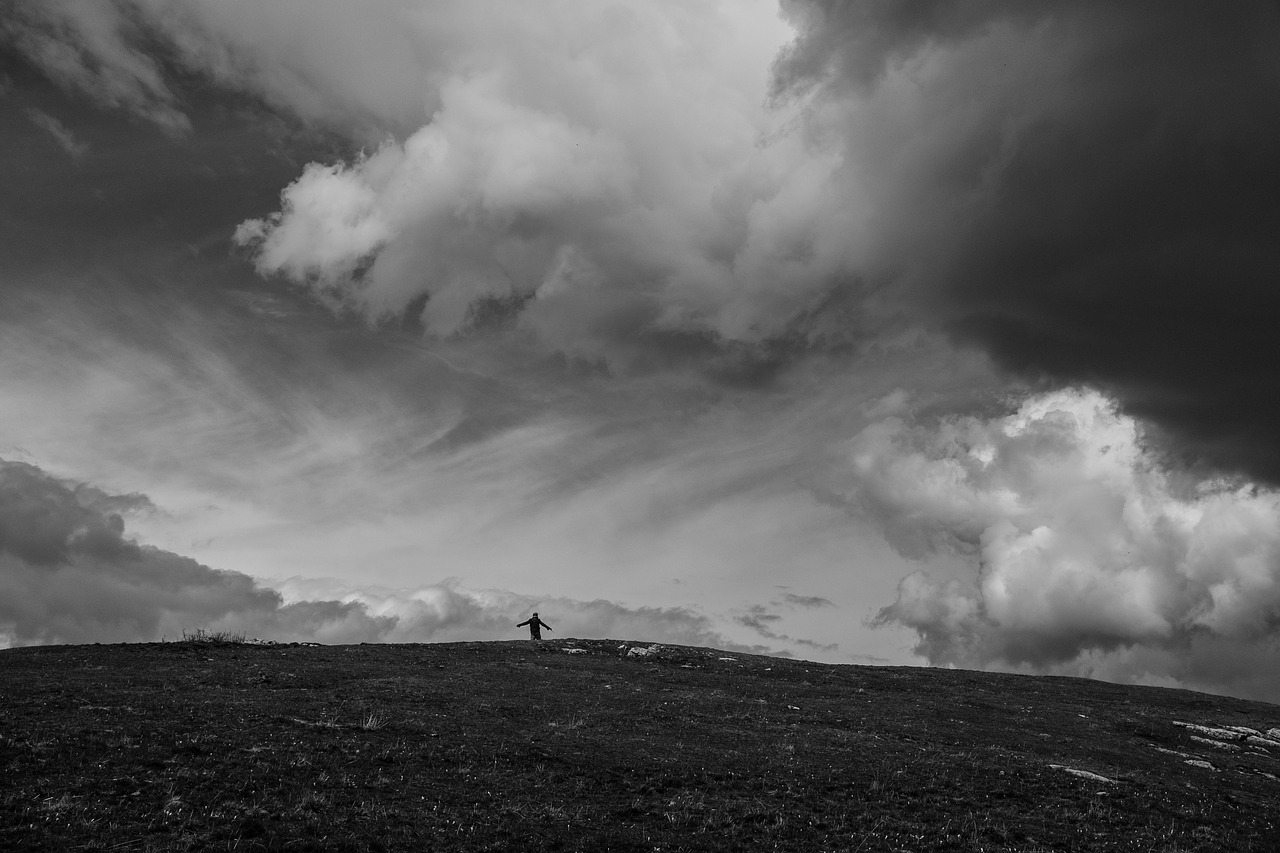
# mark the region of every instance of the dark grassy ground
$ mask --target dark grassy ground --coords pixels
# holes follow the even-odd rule
[[[0,850],[510,850],[583,850],[1236,851],[1280,849],[1280,748],[1238,732],[1196,730],[1174,722],[1266,730],[1280,726],[1280,707],[1181,691],[935,669],[835,666],[676,647],[638,658],[620,641],[550,641],[426,645],[266,646],[202,643],[27,648],[0,651]]]

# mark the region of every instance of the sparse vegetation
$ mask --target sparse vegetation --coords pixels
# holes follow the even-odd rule
[[[183,630],[181,642],[186,643],[222,646],[227,645],[241,645],[246,643],[246,635],[242,632],[238,633],[226,631],[210,631],[202,628],[198,628],[191,631]]]
[[[1266,745],[1280,718],[1278,707],[1173,690],[944,670],[833,666],[675,647],[631,657],[618,641],[560,641],[398,646],[263,646],[230,642],[29,648],[0,651],[0,850],[178,851],[408,850],[499,851],[530,844],[544,850],[618,851],[737,850],[845,851],[1273,851],[1280,848],[1280,749]],[[1201,742],[1214,734],[1237,742],[1233,751]]]

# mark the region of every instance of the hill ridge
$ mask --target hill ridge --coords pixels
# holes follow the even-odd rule
[[[258,850],[507,849],[524,839],[561,850],[1280,850],[1280,706],[1172,689],[974,671],[820,663],[675,644],[571,638],[427,644],[318,646],[185,643],[30,647],[0,651],[0,709],[6,722],[0,765],[9,781],[0,810],[0,849]]]

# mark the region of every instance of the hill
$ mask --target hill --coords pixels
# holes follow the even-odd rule
[[[239,850],[609,850],[1212,851],[1280,851],[1280,707],[1177,690],[1123,686],[1083,680],[916,668],[841,666],[623,641],[558,639],[542,642],[329,646],[197,642],[20,648],[0,652],[0,850]]]

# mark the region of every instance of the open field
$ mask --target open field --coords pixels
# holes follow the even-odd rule
[[[1275,851],[1280,845],[1280,729],[1280,707],[1183,691],[947,670],[827,665],[672,646],[630,655],[644,643],[557,639],[535,644],[526,641],[427,645],[269,646],[209,642],[25,648],[0,651],[0,850],[197,850],[543,850]]]

